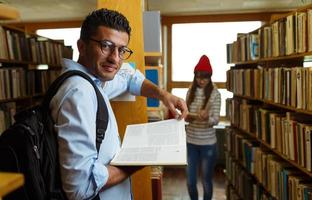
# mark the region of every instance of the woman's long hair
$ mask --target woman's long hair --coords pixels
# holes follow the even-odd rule
[[[195,71],[194,77],[190,90],[189,95],[187,100],[187,104],[188,108],[189,108],[195,97],[195,92],[197,87],[199,87],[199,85],[197,83],[196,78],[209,78],[210,80],[209,82],[204,89],[204,93],[205,97],[204,103],[202,107],[202,109],[204,109],[209,99],[213,89],[213,84],[210,78],[211,78],[211,74],[208,73],[203,71]]]

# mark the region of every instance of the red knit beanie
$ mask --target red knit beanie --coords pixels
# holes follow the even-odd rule
[[[206,55],[202,55],[199,61],[195,67],[194,70],[194,72],[199,71],[204,71],[210,73],[208,74],[212,74],[212,69],[209,59]]]

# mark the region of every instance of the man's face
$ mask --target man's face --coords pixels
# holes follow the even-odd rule
[[[89,69],[91,73],[103,81],[107,81],[112,80],[120,68],[122,64],[123,60],[120,58],[118,49],[121,47],[125,47],[128,45],[129,37],[126,32],[117,31],[117,30],[102,26],[99,26],[96,35],[90,37],[90,40],[86,41],[79,41],[78,43],[79,53],[80,51],[79,63],[83,65]],[[100,44],[102,43],[96,41],[106,41],[110,44],[114,44],[115,48],[104,48],[102,47],[106,47]]]

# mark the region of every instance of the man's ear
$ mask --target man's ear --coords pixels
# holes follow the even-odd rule
[[[80,38],[77,42],[78,52],[79,50],[79,55],[84,55],[84,54],[86,51],[86,43],[81,39]]]

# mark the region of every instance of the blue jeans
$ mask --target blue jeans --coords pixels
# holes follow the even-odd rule
[[[188,190],[191,200],[198,200],[197,179],[198,173],[200,169],[201,174],[204,194],[204,200],[211,200],[213,193],[213,186],[212,179],[217,156],[217,144],[209,145],[196,145],[187,143],[187,157],[188,161],[187,170],[187,184]]]

